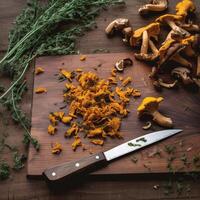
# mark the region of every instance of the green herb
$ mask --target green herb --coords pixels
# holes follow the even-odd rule
[[[138,162],[138,158],[133,156],[132,155],[131,160],[133,163],[137,163]]]
[[[111,52],[107,49],[103,48],[97,48],[99,49],[95,49],[94,48],[93,53],[103,53],[101,52],[105,53],[107,53]]]
[[[139,144],[135,144],[130,142],[129,144],[128,142],[128,146],[135,147],[140,147],[141,145]]]
[[[185,188],[183,183],[179,181],[177,181],[176,184],[176,190],[178,195],[181,195]]]
[[[176,151],[176,147],[171,145],[166,145],[165,148],[165,152],[169,154],[174,154]]]
[[[17,170],[17,171],[23,168],[24,167],[24,163],[26,160],[26,156],[24,154],[20,155],[18,151],[16,152],[14,152],[13,157],[13,163],[14,161],[13,169]]]
[[[0,86],[0,94],[4,92],[5,90],[5,89],[1,84]]]
[[[138,139],[137,138],[136,142],[142,141],[143,142],[147,142],[147,140],[143,137]]]
[[[188,160],[187,156],[185,155],[187,154],[182,154],[180,158],[181,161],[183,162],[184,166],[188,166],[190,163]]]
[[[143,164],[144,167],[150,171],[151,171],[151,168],[145,164]]]
[[[154,154],[154,156],[157,156],[161,158],[162,156],[161,157],[161,153],[158,149]]]
[[[23,10],[21,14],[17,17],[14,28],[10,31],[9,38],[9,43],[7,52],[0,62],[0,70],[5,74],[12,78],[11,86],[0,96],[0,103],[9,109],[14,120],[22,125],[25,131],[24,138],[24,143],[26,144],[31,143],[38,151],[39,147],[39,144],[37,140],[30,135],[29,131],[30,125],[30,121],[21,109],[19,105],[26,90],[26,83],[24,79],[25,74],[34,58],[41,55],[62,55],[75,53],[75,44],[78,37],[82,36],[84,31],[90,30],[95,24],[95,18],[98,14],[100,10],[110,5],[118,3],[122,3],[122,1],[116,0],[60,0],[50,0],[46,5],[41,5],[40,0],[30,0],[27,5],[27,8]],[[60,28],[59,24],[64,24],[64,26]]]
[[[169,172],[171,172],[175,173],[175,172],[172,165],[173,161],[177,158],[174,156],[172,156],[168,158],[167,161],[167,168]]]
[[[200,168],[200,155],[194,155],[192,159],[193,166],[198,168],[199,166]]]
[[[170,179],[168,182],[164,184],[164,193],[165,195],[169,195],[173,193],[174,193],[173,184],[173,183]]]
[[[0,163],[0,180],[4,180],[8,178],[9,178],[10,174],[10,168],[8,164],[3,161],[3,162]]]

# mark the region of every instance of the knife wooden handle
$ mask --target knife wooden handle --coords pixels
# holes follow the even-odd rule
[[[49,183],[50,182],[58,182],[66,179],[70,180],[73,179],[79,175],[88,173],[96,168],[97,168],[107,164],[105,163],[108,163],[105,157],[103,152],[97,154],[89,156],[79,160],[65,163],[51,168],[45,170],[43,174]]]

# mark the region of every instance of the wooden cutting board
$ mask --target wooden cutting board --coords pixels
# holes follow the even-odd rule
[[[165,89],[162,93],[157,93],[153,88],[148,76],[151,70],[151,67],[134,59],[133,53],[112,53],[108,54],[95,54],[87,55],[86,61],[80,61],[80,56],[76,55],[52,57],[41,57],[36,60],[36,67],[44,67],[45,73],[34,77],[34,88],[40,87],[46,87],[49,92],[42,94],[33,94],[32,115],[32,125],[31,132],[32,136],[38,139],[41,145],[41,150],[37,153],[30,144],[28,160],[28,176],[41,176],[44,169],[55,165],[81,158],[90,154],[90,151],[94,152],[104,151],[131,139],[153,131],[163,129],[155,125],[150,130],[146,131],[141,128],[145,124],[138,119],[136,111],[137,107],[144,97],[149,96],[160,96],[164,97],[164,101],[160,106],[160,111],[166,115],[171,116],[175,124],[175,128],[180,128],[185,131],[177,135],[164,141],[139,151],[123,157],[114,161],[108,166],[100,170],[93,173],[102,175],[109,174],[127,174],[150,173],[164,173],[170,171],[167,167],[168,159],[175,157],[172,163],[173,170],[178,171],[188,171],[199,170],[197,166],[196,169],[193,164],[183,165],[183,161],[184,152],[191,162],[194,156],[200,153],[200,132],[199,128],[200,118],[200,98],[199,93],[192,93],[181,88],[174,90],[169,90]],[[80,68],[85,72],[90,71],[97,73],[100,77],[105,78],[110,77],[110,72],[115,62],[121,59],[130,57],[134,62],[133,66],[125,70],[122,76],[131,76],[133,79],[132,86],[142,91],[142,97],[137,99],[132,99],[128,107],[131,111],[127,118],[123,120],[120,132],[125,139],[107,139],[103,147],[90,144],[88,139],[82,139],[82,141],[90,150],[83,151],[81,147],[74,152],[71,148],[71,144],[74,140],[64,138],[65,126],[59,125],[57,134],[51,137],[47,132],[47,128],[49,124],[48,114],[54,111],[58,111],[62,104],[63,99],[62,96],[65,82],[59,82],[56,75],[60,68],[70,71]],[[57,141],[61,143],[63,147],[63,152],[59,155],[53,155],[51,152],[51,144]],[[172,145],[176,147],[176,152],[172,156],[165,152],[165,145]],[[160,156],[154,154],[158,151],[160,152]],[[63,111],[67,111],[66,107]]]

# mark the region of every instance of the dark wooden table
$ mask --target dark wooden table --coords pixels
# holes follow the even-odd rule
[[[87,200],[102,199],[115,200],[121,199],[128,200],[128,199],[135,200],[144,199],[148,200],[159,199],[193,199],[200,200],[200,189],[199,182],[195,182],[192,180],[186,180],[183,184],[191,184],[192,189],[190,193],[183,192],[179,197],[176,192],[168,196],[164,195],[164,189],[162,186],[166,184],[169,179],[169,175],[161,176],[155,176],[119,177],[88,178],[82,184],[78,184],[76,187],[70,188],[63,186],[64,190],[56,191],[48,188],[45,182],[41,180],[30,180],[26,178],[26,167],[19,172],[12,172],[10,179],[0,182],[0,200],[10,199],[31,200],[41,199],[42,200],[48,199]],[[126,46],[122,45],[120,38],[116,37],[110,40],[104,35],[104,29],[108,22],[118,17],[128,17],[135,28],[136,28],[146,24],[154,18],[150,17],[144,20],[137,14],[137,8],[146,1],[142,0],[126,0],[127,4],[127,9],[118,8],[116,9],[112,8],[107,11],[104,11],[97,20],[98,28],[94,31],[88,33],[78,41],[77,46],[81,53],[92,53],[94,49],[101,48],[105,48],[113,52],[122,52],[131,51]],[[2,57],[7,47],[7,43],[8,32],[12,26],[13,21],[20,11],[26,4],[26,0],[0,0],[0,55]],[[7,132],[9,136],[7,140],[8,144],[17,144],[20,150],[26,152],[26,150],[21,142],[23,133],[22,129],[10,120],[9,125],[5,127],[3,124],[3,118],[9,118],[9,113],[2,108],[0,108],[0,134]],[[30,116],[32,97],[33,68],[30,68],[27,77],[29,86],[29,90],[22,103],[24,111]],[[170,1],[170,12],[174,12],[174,6],[177,1],[168,0]],[[11,156],[8,150],[7,152],[4,152],[3,158],[11,160]],[[9,80],[1,76],[0,78],[1,82],[9,84]],[[198,4],[197,12],[197,16],[199,16],[199,0],[195,0],[195,3]],[[160,189],[156,190],[152,189],[154,185],[160,185]]]

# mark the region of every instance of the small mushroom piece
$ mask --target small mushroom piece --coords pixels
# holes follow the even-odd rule
[[[171,75],[179,79],[183,82],[184,85],[189,85],[194,83],[190,76],[190,72],[191,74],[190,70],[184,67],[176,67],[178,68],[174,68],[171,73]]]
[[[130,38],[132,35],[133,31],[132,27],[127,27],[123,29],[122,32],[124,36],[123,41],[125,43],[129,43]]]
[[[192,0],[183,0],[177,4],[176,7],[176,15],[179,15],[185,17],[190,13],[195,11],[196,8]]]
[[[165,116],[158,111],[159,105],[159,103],[163,101],[164,99],[161,97],[156,98],[154,97],[145,97],[142,102],[137,109],[139,117],[148,114],[146,115],[151,115],[153,117],[153,121],[157,123],[159,125],[163,127],[170,128],[174,127],[173,126],[173,124],[172,119]]]
[[[138,14],[144,15],[148,14],[150,11],[159,12],[166,10],[168,7],[168,0],[151,0],[151,2],[139,8],[138,12],[140,13]]]
[[[151,128],[152,124],[149,120],[142,128],[145,130],[147,130]]]
[[[107,35],[113,35],[114,33],[114,31],[120,31],[126,27],[130,26],[129,25],[129,20],[125,18],[119,18],[117,19],[116,19],[109,24],[106,28],[105,31]]]
[[[190,36],[190,33],[182,28],[175,23],[179,22],[180,23],[183,19],[183,17],[179,15],[170,14],[167,14],[163,15],[156,19],[156,22],[158,22],[166,24],[170,26],[172,30],[177,33],[184,36]]]
[[[133,62],[130,58],[126,58],[126,59],[119,60],[115,65],[115,68],[119,71],[123,71],[125,67],[130,66],[134,65],[133,64]]]

